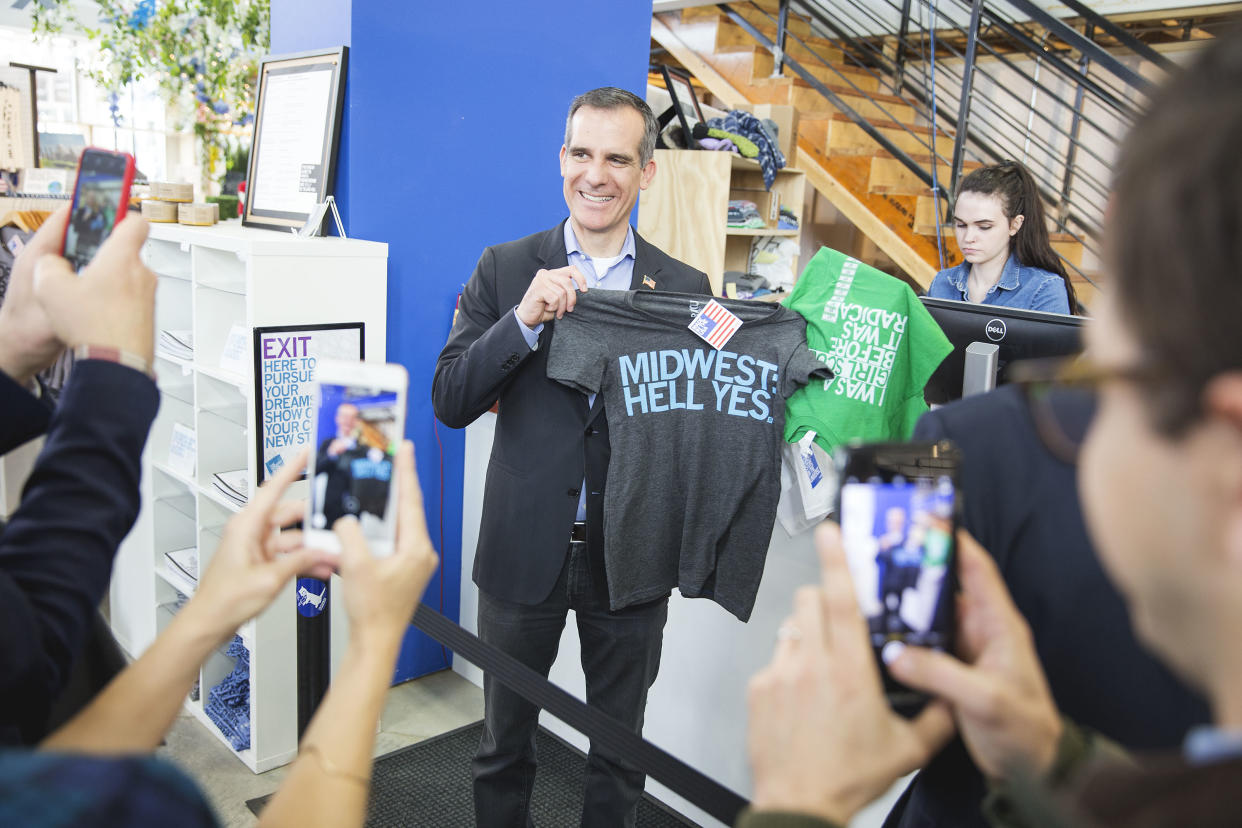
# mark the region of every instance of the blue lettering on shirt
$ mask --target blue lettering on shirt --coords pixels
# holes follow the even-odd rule
[[[667,413],[678,410],[703,410],[709,405],[718,413],[764,421],[771,421],[771,402],[779,386],[779,366],[748,354],[705,348],[684,348],[636,352],[619,356],[617,363],[621,392],[627,416]]]

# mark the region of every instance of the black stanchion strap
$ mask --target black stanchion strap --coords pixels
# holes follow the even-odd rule
[[[747,803],[743,797],[637,735],[607,715],[591,707],[503,651],[484,642],[441,614],[424,605],[419,605],[411,622],[434,639],[468,660],[514,691],[591,739],[594,745],[603,747],[624,758],[667,787],[713,817],[731,826]]]

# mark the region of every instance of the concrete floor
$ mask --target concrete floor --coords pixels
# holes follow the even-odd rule
[[[178,764],[205,790],[222,826],[237,828],[255,825],[256,820],[245,805],[246,801],[276,791],[288,768],[279,768],[255,775],[196,719],[184,712],[173,726],[159,755]],[[374,753],[379,756],[481,719],[483,714],[483,690],[450,671],[442,671],[392,688],[387,698]]]

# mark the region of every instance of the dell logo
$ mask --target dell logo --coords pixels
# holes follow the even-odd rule
[[[1000,319],[993,319],[988,321],[985,327],[985,332],[989,340],[996,342],[1003,340],[1007,332],[1005,323]]]

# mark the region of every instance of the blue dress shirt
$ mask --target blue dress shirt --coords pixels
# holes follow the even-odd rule
[[[1006,261],[999,281],[988,291],[981,304],[1065,314],[1070,314],[1067,290],[1061,276],[1038,268],[1021,265],[1012,253]],[[968,281],[971,265],[967,261],[937,273],[927,291],[927,296],[932,298],[968,301]]]

